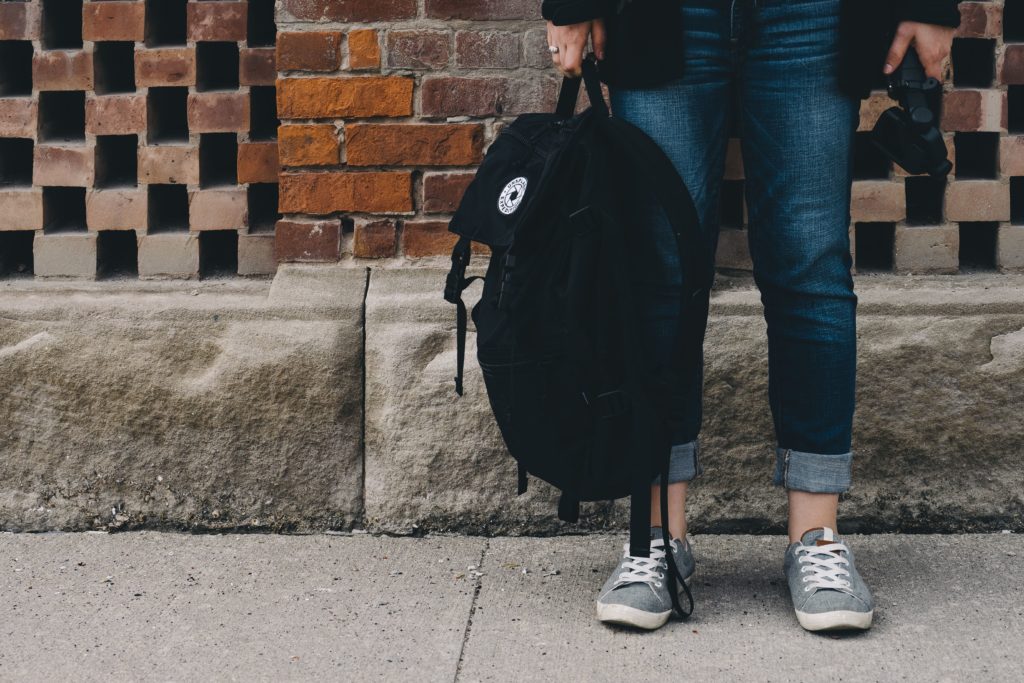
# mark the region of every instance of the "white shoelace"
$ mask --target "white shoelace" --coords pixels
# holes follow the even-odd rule
[[[834,542],[824,545],[802,545],[796,548],[798,558],[803,576],[802,580],[806,585],[803,591],[808,592],[816,588],[840,590],[847,592],[852,588],[850,581],[843,577],[850,577],[850,572],[844,567],[849,566],[849,560],[839,552],[848,553],[848,548],[844,543]]]
[[[624,561],[622,565],[623,569],[613,587],[633,583],[647,583],[654,591],[655,587],[661,588],[667,566],[663,540],[652,541],[650,557],[638,557],[629,555],[629,544],[624,544]],[[673,550],[676,542],[673,538]]]

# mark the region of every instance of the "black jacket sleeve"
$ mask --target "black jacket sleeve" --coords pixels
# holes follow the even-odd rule
[[[960,0],[906,0],[903,15],[904,20],[940,25],[956,28],[960,25],[960,12],[958,6]]]
[[[608,8],[608,0],[542,0],[542,18],[552,21],[555,25],[566,25],[584,22],[606,15]]]

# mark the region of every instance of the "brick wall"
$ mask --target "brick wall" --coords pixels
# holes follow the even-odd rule
[[[273,0],[228,1],[144,0],[90,1],[72,0],[0,0],[0,273],[93,277],[114,274],[185,277],[218,273],[260,274],[274,272],[273,236],[278,214]]]
[[[274,67],[273,0],[118,0],[102,2],[0,0],[0,272],[91,275],[97,271],[187,275],[206,272],[267,273],[280,261],[330,262],[349,258],[406,261],[445,254],[452,243],[445,226],[478,161],[503,124],[522,112],[553,109],[559,80],[550,67],[537,0],[277,0],[277,61]],[[1024,269],[1024,0],[963,2],[964,23],[956,38],[943,120],[955,172],[948,181],[906,176],[875,154],[864,136],[889,101],[881,92],[865,102],[857,145],[851,241],[858,271],[935,272]],[[719,263],[724,267],[749,268],[742,203],[743,172],[733,143],[724,185]],[[276,67],[279,128],[275,133],[273,75]],[[280,156],[280,197],[277,201],[275,152]]]

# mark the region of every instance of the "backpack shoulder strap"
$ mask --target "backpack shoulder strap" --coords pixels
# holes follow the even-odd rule
[[[452,266],[447,276],[443,299],[457,306],[457,374],[455,378],[456,391],[459,396],[463,395],[463,383],[468,316],[466,307],[461,294],[473,281],[483,279],[478,276],[466,278],[465,274],[471,258],[471,240],[467,237],[460,237],[453,249],[451,258]]]

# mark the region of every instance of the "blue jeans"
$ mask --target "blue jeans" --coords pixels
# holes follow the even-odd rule
[[[713,260],[718,238],[718,204],[732,116],[738,120],[745,174],[749,246],[767,324],[769,359],[769,398],[777,441],[774,483],[791,489],[822,493],[842,493],[850,487],[851,433],[855,399],[856,344],[855,317],[857,299],[853,290],[849,236],[853,140],[860,103],[838,89],[839,0],[684,0],[680,12],[685,34],[686,73],[679,79],[652,89],[611,89],[612,112],[647,132],[669,156],[691,191],[709,247],[706,257]],[[661,257],[645,264],[637,282],[653,352],[663,357],[672,349],[672,321],[682,277],[665,215],[652,211],[641,216]],[[685,410],[674,436],[670,482],[691,480],[701,473],[697,441],[701,423],[703,370],[680,393]]]

